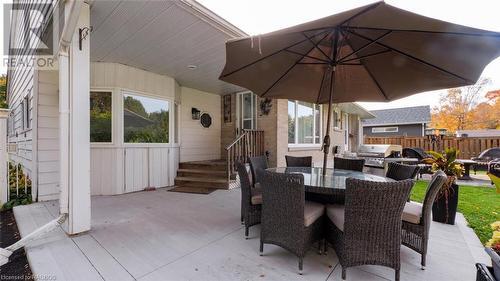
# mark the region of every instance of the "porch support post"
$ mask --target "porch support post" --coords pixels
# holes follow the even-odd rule
[[[7,127],[8,109],[0,109],[0,206],[8,201],[8,190],[9,188],[7,180],[8,170],[7,159],[8,161],[7,154]]]
[[[59,98],[60,120],[60,148],[61,212],[67,211],[68,217],[65,229],[68,234],[75,234],[90,230],[91,219],[90,196],[90,143],[89,136],[90,128],[89,105],[90,79],[90,34],[82,42],[80,50],[80,28],[90,27],[90,11],[88,3],[83,3],[80,12],[78,21],[70,45],[66,48],[60,50],[59,61]]]

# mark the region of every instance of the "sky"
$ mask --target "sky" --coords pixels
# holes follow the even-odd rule
[[[376,1],[356,0],[297,0],[293,1],[287,0],[233,0],[229,1],[219,0],[197,0],[202,4],[250,35],[262,34],[306,22],[371,3]],[[500,18],[499,14],[500,0],[476,0],[472,1],[460,0],[395,0],[385,3],[426,16],[468,26],[500,32]],[[445,91],[435,91],[418,94],[388,103],[359,103],[368,110],[426,105],[438,106],[440,94]],[[481,76],[492,78],[492,82],[486,90],[500,89],[500,58],[498,58],[488,65]]]
[[[365,0],[234,0],[197,0],[202,4],[247,33],[251,35],[263,34],[272,31],[313,20],[374,2]],[[500,1],[494,0],[476,0],[472,1],[460,0],[391,0],[385,2],[394,6],[423,15],[463,25],[500,32],[500,18],[498,13],[500,6]],[[433,107],[438,105],[440,94],[445,91],[435,91],[415,95],[388,103],[359,103],[364,107],[371,110],[376,109],[415,106],[420,105],[429,105]],[[482,76],[490,78],[492,82],[486,90],[500,89],[500,58],[498,58],[485,68]],[[0,49],[2,56],[4,52],[3,47],[4,33],[3,4],[13,2],[9,0],[2,0],[0,7]],[[1,63],[0,68],[0,74],[6,74],[6,69]]]

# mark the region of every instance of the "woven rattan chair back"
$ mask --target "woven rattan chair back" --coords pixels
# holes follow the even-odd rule
[[[290,156],[286,155],[285,158],[287,167],[312,167],[312,156],[298,157]]]
[[[262,229],[261,234],[264,240],[273,241],[285,248],[290,248],[296,241],[295,236],[301,233],[304,226],[304,206],[305,202],[304,179],[302,174],[285,174],[265,171],[262,185],[263,203],[261,225]]]
[[[433,176],[428,185],[422,207],[422,213],[419,224],[403,221],[402,228],[402,244],[421,254],[421,262],[422,270],[426,265],[426,256],[428,245],[429,234],[431,222],[431,215],[433,203],[442,187],[447,182],[447,177],[445,173],[441,171],[437,171]]]
[[[237,161],[236,165],[238,174],[240,180],[242,199],[242,204],[246,205],[251,203],[251,186],[250,177],[247,170],[246,166],[242,163]]]
[[[431,218],[432,206],[440,190],[447,180],[447,176],[443,171],[439,170],[433,175],[431,180],[428,185],[423,203],[422,211],[421,224],[425,225],[427,229],[430,227]]]
[[[401,223],[401,219],[406,200],[414,183],[414,180],[406,180],[395,182],[377,182],[348,178],[346,182],[345,216],[344,229],[344,243],[345,247],[342,256],[347,267],[368,264],[377,264],[391,267],[399,271],[400,265]]]
[[[363,170],[364,165],[365,161],[364,159],[353,159],[337,157],[334,157],[334,169],[340,169],[358,171],[362,172]]]
[[[249,157],[249,161],[252,175],[253,183],[254,184],[259,183],[261,182],[263,177],[263,173],[268,167],[267,161],[267,157],[265,156],[258,156],[254,157]]]
[[[416,165],[410,165],[392,162],[388,164],[388,169],[386,175],[386,177],[393,179],[398,181],[408,179],[415,179],[416,176],[420,168]]]

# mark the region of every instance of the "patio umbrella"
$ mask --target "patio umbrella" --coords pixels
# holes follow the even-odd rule
[[[329,103],[326,132],[323,142],[324,162],[325,169],[330,145],[329,133],[332,103],[363,101],[389,101],[405,97],[420,92],[474,84],[478,79],[484,67],[492,60],[500,55],[500,33],[486,31],[450,23],[418,15],[389,5],[383,2],[372,4],[292,27],[262,35],[231,40],[226,43],[226,63],[219,79],[248,89],[262,97],[282,99],[293,99],[315,103]]]

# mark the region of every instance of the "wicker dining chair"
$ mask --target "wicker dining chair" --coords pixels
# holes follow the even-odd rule
[[[241,189],[241,210],[244,224],[245,228],[245,238],[248,239],[249,233],[249,229],[251,226],[259,224],[261,222],[262,200],[262,194],[260,189],[252,188],[250,182],[250,178],[245,165],[238,162],[236,165],[240,181]]]
[[[333,247],[339,259],[342,270],[342,279],[345,280],[347,268],[366,264],[386,266],[395,269],[395,279],[399,281],[400,273],[401,221],[402,213],[407,198],[414,183],[414,179],[395,182],[378,182],[368,181],[351,178],[346,178],[345,205],[327,205],[326,239]]]
[[[388,169],[386,175],[386,177],[399,181],[400,180],[411,179],[415,179],[419,171],[420,167],[416,165],[410,165],[393,162],[389,162],[391,163],[388,163]]]
[[[265,171],[262,186],[263,198],[261,232],[260,249],[260,254],[263,255],[264,244],[272,244],[277,245],[295,254],[299,259],[299,274],[302,274],[303,266],[303,258],[314,242],[318,242],[323,239],[324,213],[324,205],[319,203],[307,201],[305,199],[304,184],[304,178],[302,174],[284,174]]]
[[[287,167],[312,167],[312,156],[298,157],[290,156],[286,155],[285,158]]]
[[[365,161],[364,159],[353,159],[337,157],[334,157],[334,169],[340,169],[358,171],[362,172],[363,170],[364,165]]]
[[[263,173],[268,167],[267,158],[266,156],[257,156],[255,157],[249,157],[249,161],[253,180],[253,184],[254,186],[262,181]]]
[[[402,220],[402,244],[412,249],[421,254],[421,265],[422,269],[425,269],[429,235],[431,220],[431,216],[432,206],[437,195],[442,186],[447,181],[447,177],[445,173],[441,171],[437,171],[433,176],[427,187],[423,204],[411,201],[406,203],[403,213]]]

